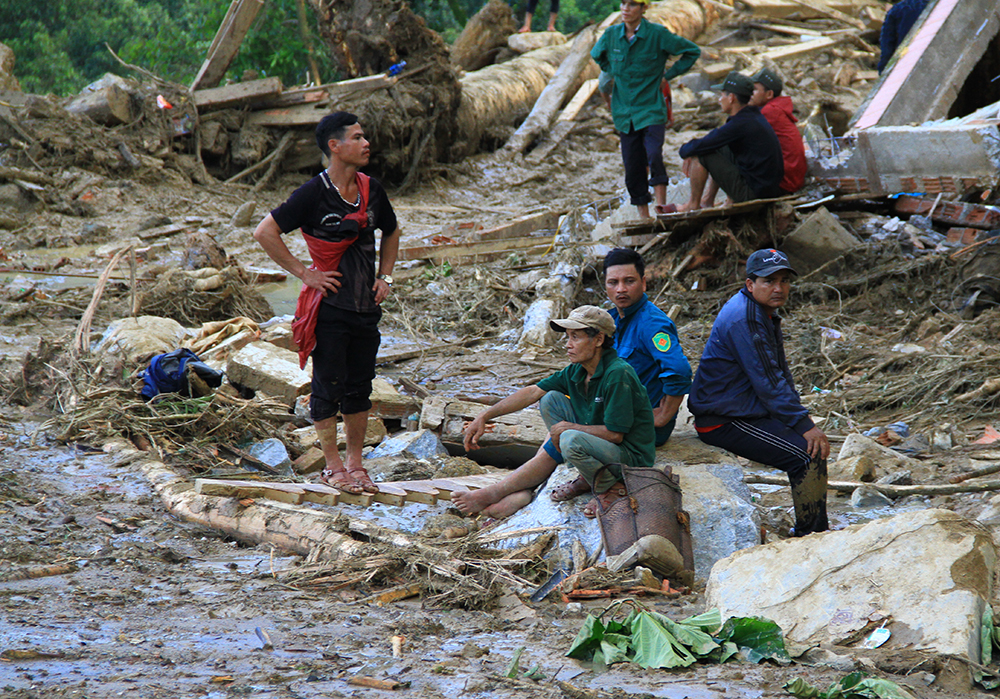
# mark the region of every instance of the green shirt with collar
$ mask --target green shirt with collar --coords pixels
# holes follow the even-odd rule
[[[590,426],[603,424],[608,430],[625,434],[620,445],[629,465],[635,467],[652,467],[655,457],[655,435],[652,411],[647,393],[631,366],[619,357],[612,348],[604,348],[598,365],[588,385],[586,371],[580,364],[571,364],[558,372],[538,382],[537,386],[545,391],[557,391],[568,396],[573,409],[577,424]]]
[[[664,27],[642,18],[631,41],[627,40],[625,23],[615,25],[606,30],[592,50],[591,55],[603,71],[615,79],[610,106],[615,127],[619,132],[626,133],[653,125],[667,123],[666,105],[660,86],[662,78],[669,80],[688,71],[700,55],[700,48],[692,42],[674,34]],[[666,61],[674,56],[679,58],[665,71]]]

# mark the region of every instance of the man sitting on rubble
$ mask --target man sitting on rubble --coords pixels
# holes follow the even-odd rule
[[[603,264],[606,294],[617,310],[613,314],[616,324],[615,349],[619,356],[632,366],[648,394],[653,412],[657,446],[664,444],[674,429],[678,409],[691,384],[692,370],[680,344],[674,322],[650,300],[646,292],[645,264],[641,254],[629,248],[614,248],[606,256]]]
[[[787,302],[793,270],[784,254],[771,248],[754,252],[747,260],[745,286],[725,304],[715,321],[690,391],[688,406],[695,419],[696,431],[703,442],[788,473],[795,515],[794,537],[828,530],[826,506],[828,438],[812,421],[795,388],[785,355],[779,317],[775,312]]]
[[[779,186],[783,195],[797,192],[804,184],[807,167],[803,140],[796,124],[796,119],[793,113],[794,106],[790,97],[782,95],[783,83],[780,77],[771,69],[763,68],[752,77],[753,89],[749,105],[758,107],[765,118],[771,126],[780,144],[782,155],[784,174]],[[709,207],[713,206],[719,188],[713,179],[709,178],[701,203],[702,207]]]
[[[508,516],[530,503],[535,488],[545,482],[563,460],[578,470],[596,496],[584,509],[585,516],[595,517],[599,507],[606,508],[624,494],[620,464],[640,467],[652,467],[655,452],[653,417],[648,397],[635,372],[611,347],[616,326],[609,312],[593,306],[582,306],[573,310],[567,318],[551,321],[552,330],[565,332],[569,366],[531,386],[525,387],[481,412],[465,429],[464,446],[469,451],[476,449],[490,419],[518,411],[540,401],[541,414],[549,431],[547,440],[532,458],[497,483],[478,490],[454,492],[452,500],[464,514],[482,513],[496,520]]]
[[[690,178],[691,191],[689,201],[677,208],[681,212],[697,210],[702,207],[702,199],[709,176],[724,190],[732,202],[738,202],[783,196],[779,185],[784,174],[781,147],[773,129],[757,107],[749,104],[753,91],[753,81],[749,77],[734,71],[729,73],[724,83],[715,87],[721,90],[719,100],[721,109],[730,116],[726,122],[703,137],[691,140],[679,149],[683,161],[682,172]]]

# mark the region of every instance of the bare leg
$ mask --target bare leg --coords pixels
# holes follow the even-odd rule
[[[346,465],[347,470],[354,482],[362,487],[364,491],[374,493],[378,492],[378,488],[371,480],[362,463],[362,457],[365,435],[367,427],[368,410],[365,411],[343,415],[345,427],[346,447],[347,460]]]
[[[705,191],[701,199],[701,204],[702,208],[709,208],[714,206],[715,200],[719,189],[718,185],[710,175],[709,176],[706,183]]]
[[[642,204],[637,206],[639,218],[649,218],[649,208],[648,204]]]
[[[690,161],[689,175],[691,191],[689,201],[677,208],[681,212],[698,210],[701,206],[701,200],[709,174],[707,170],[698,158],[691,158]]]
[[[354,483],[345,469],[345,465],[339,453],[337,430],[337,416],[321,420],[317,420],[314,424],[325,459],[326,464],[322,474],[319,479],[326,484],[351,493],[360,494],[363,490],[360,485]],[[360,451],[357,456],[360,460]],[[345,431],[347,427],[345,418]]]
[[[549,31],[556,31],[556,27],[557,13],[551,13],[547,29]]]
[[[653,185],[654,195],[654,201],[657,206],[662,206],[666,204],[666,191],[667,187],[666,184],[657,184]]]
[[[532,13],[526,13],[524,22],[523,26],[519,29],[519,33],[526,33],[531,31]]]
[[[554,459],[541,447],[534,456],[497,483],[478,490],[456,491],[452,496],[452,501],[463,514],[473,514],[481,512],[494,505],[499,505],[501,510],[506,509],[513,501],[500,505],[509,496],[527,491],[529,497],[517,509],[524,506],[530,499],[530,491],[545,481],[552,473],[557,465]]]
[[[533,491],[529,489],[516,492],[485,508],[481,511],[483,515],[496,519],[502,519],[521,509],[530,503],[533,495]]]

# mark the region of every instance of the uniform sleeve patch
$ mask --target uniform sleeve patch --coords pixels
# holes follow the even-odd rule
[[[671,347],[672,343],[670,335],[664,332],[660,332],[653,336],[652,341],[655,348],[662,352],[667,352]]]

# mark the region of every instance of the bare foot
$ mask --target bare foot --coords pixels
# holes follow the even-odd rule
[[[554,25],[550,25],[547,29],[547,31],[551,32],[555,32],[556,30],[555,26]]]
[[[677,212],[681,213],[698,210],[700,209],[700,205],[697,203],[688,201],[690,202],[682,204],[677,207]]]
[[[522,26],[518,31],[518,33],[526,33],[530,32],[530,27],[528,26]]]
[[[459,511],[466,515],[479,513],[496,502],[488,488],[482,489],[457,491],[452,494],[451,500]]]
[[[505,497],[496,503],[488,506],[481,510],[482,514],[495,519],[502,519],[507,517],[526,506],[531,502],[533,495],[532,490],[522,490],[511,494]]]

